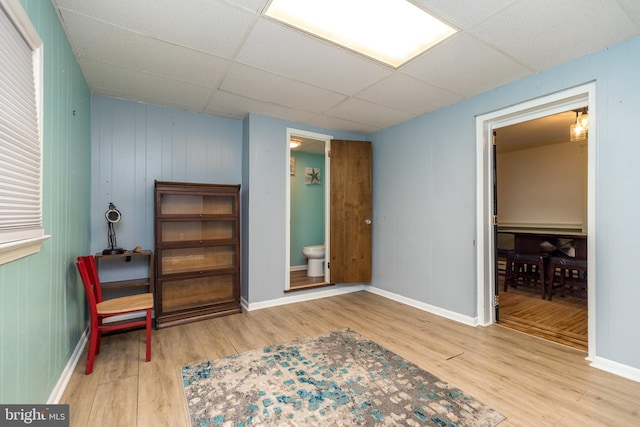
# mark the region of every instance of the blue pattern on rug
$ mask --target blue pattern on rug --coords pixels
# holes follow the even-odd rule
[[[468,426],[494,426],[505,418],[501,414],[450,386],[412,363],[349,329],[345,329],[320,336],[267,347],[182,368],[182,378],[191,424],[195,427],[207,426],[244,427],[263,425],[301,425],[338,426],[357,425],[388,426],[395,425],[457,427]]]

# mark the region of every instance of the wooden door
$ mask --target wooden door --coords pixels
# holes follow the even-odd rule
[[[356,141],[332,140],[330,156],[330,254],[329,258],[330,278],[333,283],[371,282],[371,263],[372,251],[371,247],[372,213],[372,150],[370,141]]]

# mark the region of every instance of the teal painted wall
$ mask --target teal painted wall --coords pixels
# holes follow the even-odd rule
[[[85,310],[84,291],[75,270],[74,260],[76,256],[87,252],[89,248],[90,144],[90,93],[50,1],[34,0],[20,0],[44,44],[44,94],[43,219],[45,233],[51,236],[39,253],[0,266],[0,403],[43,403],[48,400],[85,328]]]
[[[326,177],[325,159],[324,155],[299,152],[292,152],[291,157],[296,159],[296,167],[295,174],[290,176],[290,252],[290,263],[291,267],[306,265],[306,257],[301,253],[304,246],[324,244],[325,204],[324,194]],[[305,167],[320,168],[320,184],[305,184]]]

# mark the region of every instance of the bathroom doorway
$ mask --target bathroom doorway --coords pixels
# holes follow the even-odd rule
[[[328,155],[332,136],[288,128],[287,133],[287,162],[289,166],[286,181],[287,206],[286,267],[285,291],[290,291],[330,285],[330,274],[325,261],[329,256],[329,238],[330,234],[329,217],[330,160]],[[319,257],[323,250],[324,255]]]

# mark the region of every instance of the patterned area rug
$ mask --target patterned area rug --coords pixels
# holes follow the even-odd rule
[[[229,426],[240,427],[264,425],[319,426],[345,426],[354,425],[387,426],[396,425],[419,426],[493,426],[505,419],[502,415],[390,351],[349,329],[345,329],[319,336],[267,347],[182,368],[183,385],[192,426]]]

